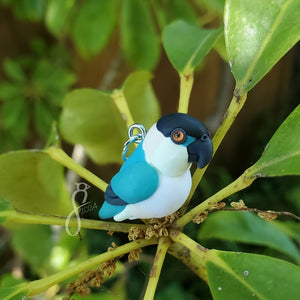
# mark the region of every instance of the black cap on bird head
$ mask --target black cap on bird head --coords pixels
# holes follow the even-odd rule
[[[156,125],[158,130],[166,137],[171,137],[175,130],[179,132],[183,132],[187,136],[197,139],[188,145],[187,144],[188,157],[188,161],[191,162],[197,163],[198,168],[204,168],[208,164],[212,157],[213,153],[213,145],[210,136],[209,132],[205,125],[197,119],[187,114],[179,113],[173,113],[164,116],[158,120]],[[173,140],[175,143],[180,144],[181,142],[177,142]],[[182,138],[182,143],[185,141]]]

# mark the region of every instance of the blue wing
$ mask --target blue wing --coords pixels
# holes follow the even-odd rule
[[[144,200],[150,197],[154,193],[158,186],[159,182],[159,176],[157,171],[145,161],[145,156],[142,147],[142,142],[123,165],[118,173],[113,177],[106,190],[105,195],[105,201],[99,212],[100,218],[109,218],[114,216],[123,210],[127,204],[133,204]]]
[[[158,186],[159,181],[159,177],[158,173],[155,168],[151,166],[146,162],[139,161],[139,162],[132,163],[127,166],[123,168],[112,178],[111,183],[112,191],[122,200],[130,204],[137,203],[146,199],[150,197],[154,193]]]

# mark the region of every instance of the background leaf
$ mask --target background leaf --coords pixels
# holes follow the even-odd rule
[[[10,287],[0,287],[0,299],[5,300],[18,300],[27,299],[23,297],[27,297],[29,292],[25,288],[26,284],[22,283],[22,284],[16,286]]]
[[[52,232],[50,226],[40,225],[36,224],[32,225],[24,224],[14,224],[9,226],[10,231],[11,229],[12,235],[12,244],[22,259],[28,263],[36,271],[42,272],[45,268],[50,256],[51,250],[54,244],[52,236]]]
[[[66,216],[73,210],[70,199],[64,184],[63,167],[54,161],[46,154],[41,151],[30,151],[24,150],[22,151],[10,152],[0,156],[0,194],[4,199],[12,204],[16,208],[22,211],[33,213],[37,213],[59,215]]]
[[[49,0],[48,3],[45,18],[45,22],[48,29],[51,33],[57,37],[61,36],[64,32],[64,28],[66,23],[66,20],[73,6],[75,1],[73,0],[63,0],[65,1],[57,0]]]
[[[85,56],[94,55],[100,52],[106,45],[114,27],[117,17],[116,12],[117,4],[116,0],[103,1],[93,0],[88,0],[90,1],[85,1],[81,4],[72,33],[72,36],[75,42],[81,53]]]
[[[150,81],[152,77],[151,73],[144,71],[138,71],[128,76],[123,85],[122,89],[131,111],[134,119],[136,123],[141,123],[148,129],[159,119],[160,113],[160,108],[159,103],[155,95],[151,85]]]
[[[203,29],[199,27],[191,25],[181,20],[178,20],[165,27],[162,37],[164,47],[171,62],[175,69],[180,73],[189,73],[197,67],[213,46],[213,45],[222,32],[222,28],[216,29]]]
[[[236,80],[236,86],[240,94],[247,92],[259,82],[262,78],[272,67],[300,38],[300,0],[275,0],[270,2],[269,0],[255,0],[251,1],[243,0],[227,0],[225,7],[225,14],[224,18],[225,26],[225,39],[229,61],[231,62],[231,70]]]
[[[198,239],[206,239],[215,238],[225,240],[245,243],[265,246],[278,251],[287,255],[299,262],[300,262],[300,252],[296,246],[286,234],[271,223],[265,221],[251,212],[242,212],[234,211],[232,212],[226,211],[211,214],[203,224],[199,230]]]
[[[291,299],[295,299],[299,296],[300,290],[299,282],[300,280],[300,268],[297,266],[282,260],[277,259],[265,256],[245,253],[237,253],[214,250],[208,251],[207,269],[209,286],[214,300],[224,300],[241,299],[245,300],[256,299],[261,299],[265,300],[270,299],[274,300]]]
[[[139,0],[122,0],[121,23],[121,40],[122,48],[127,59],[134,68],[141,69],[151,70],[154,68],[158,61],[160,53],[159,43],[159,39],[155,29],[155,25],[152,19],[150,7],[147,1]]]
[[[27,79],[26,78],[21,66],[15,61],[10,59],[6,59],[3,65],[5,73],[9,78],[11,80],[17,82],[23,82]]]
[[[255,176],[273,176],[296,175],[300,175],[300,141],[299,137],[300,127],[300,105],[298,105],[294,111],[290,114],[275,133],[266,147],[261,157],[252,167],[248,169],[249,174]]]
[[[94,162],[101,164],[115,162],[121,162],[121,154],[124,142],[127,140],[127,129],[121,115],[114,104],[110,95],[93,89],[79,89],[67,94],[63,104],[63,110],[60,119],[60,130],[65,140],[73,144],[81,144]]]
[[[167,1],[153,0],[151,4],[155,6],[154,7],[157,19],[161,28],[163,28],[169,23],[178,19],[181,19],[196,25],[198,22],[198,17],[196,12],[188,1],[177,0]]]

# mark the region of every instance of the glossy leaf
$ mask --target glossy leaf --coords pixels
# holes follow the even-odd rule
[[[276,0],[272,1],[266,0],[255,0],[251,1],[243,0],[226,0],[224,21],[225,23],[225,38],[228,56],[231,66],[231,70],[236,80],[237,90],[242,94],[248,91],[258,83],[262,78],[272,67],[300,38],[300,0]]]
[[[259,245],[268,247],[278,251],[287,255],[299,262],[300,262],[300,253],[296,246],[288,236],[281,230],[271,223],[265,221],[251,212],[242,212],[234,211],[232,212],[224,211],[210,215],[200,228],[198,239],[202,239],[215,238],[225,240],[245,243]]]
[[[61,36],[64,32],[64,27],[66,23],[66,20],[74,4],[74,0],[63,0],[65,1],[57,0],[49,0],[48,3],[45,18],[45,22],[48,29],[51,33],[57,37]]]
[[[222,28],[216,29],[203,29],[199,27],[191,25],[181,20],[172,23],[164,28],[162,38],[164,47],[171,62],[175,69],[181,74],[188,74],[194,70],[200,63],[213,46],[215,42],[222,32]]]
[[[62,166],[55,162],[46,154],[41,151],[30,151],[24,150],[22,151],[10,152],[0,156],[0,196],[12,204],[12,206],[19,210],[32,213],[37,213],[59,215],[67,216],[73,209],[71,205],[71,201],[64,185],[64,178]]]
[[[155,29],[155,25],[152,18],[150,6],[147,1],[141,0],[122,0],[121,23],[121,38],[122,48],[127,59],[134,68],[141,69],[151,70],[154,68],[158,61],[160,53],[159,43],[159,39]]]
[[[300,175],[300,141],[299,137],[300,127],[300,105],[298,105],[294,111],[290,114],[275,133],[266,147],[261,157],[248,171],[250,176],[273,176],[296,175]]]
[[[116,12],[117,4],[116,0],[103,1],[95,0],[88,0],[90,1],[85,1],[81,4],[72,33],[72,36],[75,42],[81,53],[85,56],[94,55],[100,52],[104,47],[107,43],[114,27],[117,17]]]
[[[141,123],[148,129],[157,121],[160,115],[160,109],[158,101],[151,86],[150,81],[152,77],[151,73],[144,71],[138,71],[128,76],[126,80],[122,89],[131,111],[134,119],[136,123]]]
[[[73,144],[81,144],[91,159],[97,163],[102,164],[113,162],[121,162],[121,153],[124,143],[127,139],[127,130],[124,122],[119,112],[113,102],[110,94],[104,93],[97,90],[89,89],[80,89],[70,92],[66,97],[63,104],[63,109],[60,120],[60,130],[65,140]]]
[[[298,299],[300,292],[300,267],[285,261],[261,255],[242,253],[237,253],[214,250],[208,251],[207,268],[209,286],[214,300],[227,300],[238,299],[248,300],[256,299],[267,300]]]

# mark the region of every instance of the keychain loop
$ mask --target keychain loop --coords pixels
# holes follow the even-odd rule
[[[125,142],[122,153],[122,157],[123,161],[126,161],[128,158],[126,156],[128,149],[131,143],[135,143],[138,144],[142,141],[143,141],[146,135],[146,131],[145,127],[141,124],[135,123],[129,127],[128,132],[129,139]],[[140,133],[138,133],[134,135],[133,132],[135,129],[139,130]]]

